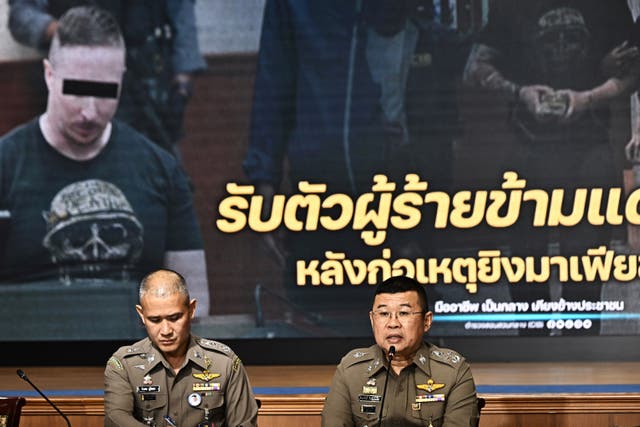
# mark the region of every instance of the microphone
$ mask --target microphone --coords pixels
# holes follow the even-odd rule
[[[390,362],[394,357],[396,351],[395,346],[390,346],[388,353],[388,358]]]
[[[383,393],[381,400],[379,417],[378,420],[378,427],[382,427],[382,416],[384,407],[384,403],[387,390],[387,386],[389,377],[389,374],[391,370],[391,361],[393,360],[396,351],[395,346],[391,345],[388,351],[388,355],[389,367],[386,372],[385,383]]]
[[[24,371],[20,369],[17,369],[17,375],[22,379],[31,385],[33,389],[35,389],[65,420],[68,427],[71,427],[70,421],[64,413],[62,413],[60,409],[34,384],[29,379]]]

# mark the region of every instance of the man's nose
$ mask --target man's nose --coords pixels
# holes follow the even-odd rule
[[[386,326],[389,328],[396,328],[401,326],[397,313],[392,313],[388,321]]]
[[[96,118],[97,114],[97,101],[95,97],[87,96],[88,97],[83,97],[82,102],[81,112],[83,119],[88,120],[92,120]]]
[[[163,321],[161,325],[160,333],[163,335],[170,335],[172,332],[172,330],[171,326],[168,321]]]

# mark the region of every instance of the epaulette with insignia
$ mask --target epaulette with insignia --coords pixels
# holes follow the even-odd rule
[[[203,338],[197,338],[196,341],[201,347],[223,353],[231,357],[235,356],[230,347],[224,344],[217,341],[212,340]]]
[[[146,352],[147,351],[142,348],[137,346],[131,346],[126,349],[125,355],[124,353],[123,357],[129,357],[131,356],[145,354]]]
[[[131,345],[120,347],[114,354],[114,356],[119,358],[121,361],[132,356],[138,355],[146,353],[145,347],[139,342]]]
[[[374,352],[369,348],[359,348],[351,351],[345,355],[342,360],[345,366],[351,366],[355,364],[367,361],[374,360],[375,356]]]
[[[452,350],[444,349],[435,349],[430,352],[434,359],[439,361],[444,362],[452,366],[458,366],[462,360],[462,356],[456,352]]]

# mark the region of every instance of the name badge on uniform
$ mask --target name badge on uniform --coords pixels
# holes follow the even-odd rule
[[[361,402],[380,402],[381,400],[381,396],[379,395],[362,394],[358,396],[358,400]]]
[[[137,393],[141,394],[144,393],[156,393],[160,392],[160,386],[158,385],[147,385],[143,386],[138,386],[137,389]]]
[[[445,395],[443,394],[427,394],[425,395],[417,395],[415,401],[417,403],[438,402],[444,402],[445,400]]]
[[[192,390],[195,392],[218,391],[222,388],[221,387],[220,383],[195,383],[194,382]]]
[[[361,413],[375,413],[376,411],[376,406],[374,405],[361,405]]]

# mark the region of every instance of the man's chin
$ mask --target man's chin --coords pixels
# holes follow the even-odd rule
[[[156,343],[157,346],[163,353],[168,354],[174,353],[178,350],[178,346],[179,347],[177,342],[174,342],[170,344],[166,344],[161,342]]]
[[[89,146],[94,144],[98,142],[103,132],[104,131],[96,128],[92,128],[91,130],[80,130],[72,128],[67,134],[68,138],[74,145],[83,146]]]

